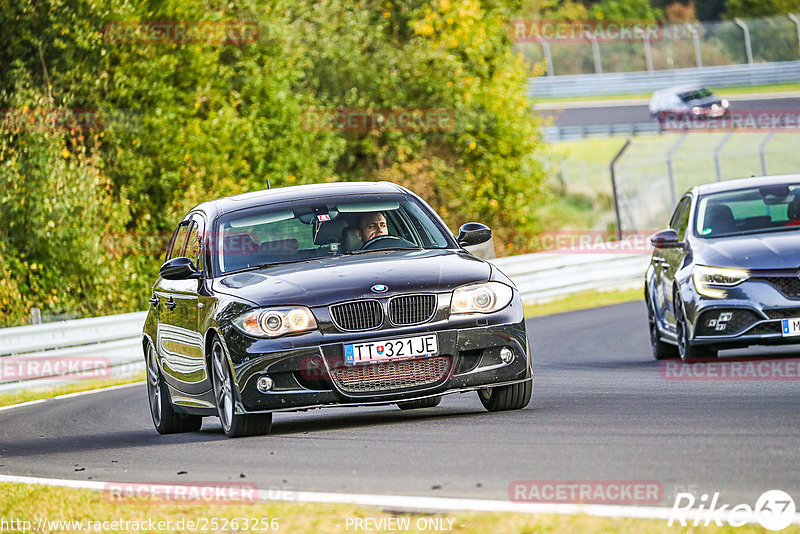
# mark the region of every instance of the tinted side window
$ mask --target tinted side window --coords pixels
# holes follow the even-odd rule
[[[680,201],[675,210],[670,220],[669,227],[670,228],[677,230],[682,217],[683,212],[687,204],[687,196]]]
[[[191,226],[188,235],[188,239],[186,247],[185,256],[191,259],[196,267],[200,268],[200,232],[198,223],[195,219],[191,224]]]
[[[188,222],[182,222],[177,228],[170,245],[166,259],[168,260],[177,257],[183,257],[186,246],[187,239],[189,232],[189,226]]]
[[[685,206],[677,229],[679,241],[683,241],[686,233],[691,212],[691,197],[686,197],[683,203]]]

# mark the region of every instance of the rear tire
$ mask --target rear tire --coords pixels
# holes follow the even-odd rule
[[[438,396],[419,400],[413,401],[402,402],[397,404],[398,408],[402,410],[407,410],[425,408],[429,408],[434,407],[440,404],[442,397]]]
[[[530,402],[532,395],[533,384],[531,379],[525,382],[511,385],[483,389],[478,391],[479,398],[486,410],[490,412],[521,409],[527,406]]]
[[[215,337],[212,343],[211,360],[214,393],[216,401],[217,411],[223,430],[227,436],[231,438],[262,435],[268,434],[271,428],[272,420],[272,414],[235,414],[236,397],[237,393],[225,350],[219,338]]]
[[[175,411],[172,405],[168,388],[162,375],[157,355],[152,345],[148,343],[146,367],[147,373],[147,385],[148,397],[152,420],[157,431],[161,434],[169,434],[198,431],[202,425],[202,416],[181,414]]]

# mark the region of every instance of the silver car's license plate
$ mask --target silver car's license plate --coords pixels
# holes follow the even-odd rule
[[[438,351],[438,340],[435,334],[420,336],[408,337],[344,345],[344,358],[346,364],[356,364],[381,361],[425,357],[436,355]]]
[[[782,319],[782,332],[784,337],[795,336],[800,335],[800,318],[795,318],[791,319]]]

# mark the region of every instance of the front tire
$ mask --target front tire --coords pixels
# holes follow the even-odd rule
[[[237,414],[235,409],[236,401],[236,391],[226,352],[219,338],[215,337],[212,343],[212,365],[213,384],[218,416],[224,432],[229,438],[262,435],[268,434],[271,428],[272,420],[272,414]]]
[[[531,378],[525,382],[511,385],[483,389],[478,391],[479,398],[485,409],[491,412],[522,409],[529,404],[532,396],[533,383]]]
[[[718,354],[718,350],[707,346],[692,345],[690,340],[689,329],[686,323],[685,314],[685,307],[676,290],[673,301],[676,313],[676,331],[678,342],[678,352],[681,360],[686,363],[692,363],[697,361],[717,359]]]
[[[648,315],[648,320],[651,346],[653,357],[657,360],[679,357],[679,353],[677,347],[661,340],[661,336],[658,327],[657,321],[650,298],[648,293],[645,299]]]
[[[167,434],[197,431],[202,427],[202,416],[181,414],[175,411],[172,405],[168,388],[162,375],[157,355],[152,345],[148,343],[146,364],[147,370],[147,389],[151,416],[156,430],[161,434]]]

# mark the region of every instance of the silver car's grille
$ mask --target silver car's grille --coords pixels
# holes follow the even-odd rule
[[[389,302],[389,315],[391,322],[395,325],[412,325],[424,323],[430,320],[436,311],[437,296],[432,294],[416,295],[394,297]]]
[[[762,311],[771,319],[780,319],[795,318],[800,317],[800,308],[786,308],[782,309],[766,309]]]
[[[350,331],[363,331],[377,328],[383,323],[383,311],[380,303],[376,300],[361,300],[335,305],[330,307],[331,316],[334,322],[340,329]]]
[[[796,275],[791,276],[773,277],[764,277],[759,279],[766,281],[775,287],[779,291],[787,297],[793,299],[800,298],[800,278]]]
[[[335,383],[344,393],[366,393],[407,389],[433,384],[444,380],[449,375],[452,359],[448,356],[437,356],[420,359],[341,367],[331,370],[331,377]]]

